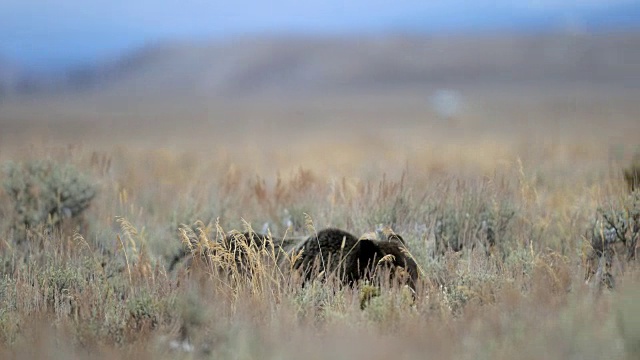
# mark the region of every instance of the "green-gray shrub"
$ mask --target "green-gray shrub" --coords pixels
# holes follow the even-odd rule
[[[628,261],[636,259],[637,243],[640,236],[640,190],[636,190],[620,204],[598,209],[595,218],[588,229],[585,236],[588,241],[588,250],[586,254],[586,268],[585,279],[588,280],[595,276],[608,287],[613,287],[613,276],[611,272],[612,266],[616,253],[616,248],[621,243],[624,254],[624,259]]]
[[[3,186],[13,204],[14,214],[13,228],[17,231],[16,237],[18,242],[24,240],[25,229],[44,224],[50,227],[58,227],[64,219],[75,218],[88,208],[96,193],[96,188],[88,178],[73,166],[48,160],[33,160],[21,163],[11,162],[5,165]]]
[[[478,246],[482,247],[489,254],[497,244],[501,249],[511,221],[516,213],[505,201],[498,203],[476,198],[475,196],[466,196],[460,205],[445,204],[436,209],[436,218],[434,230],[434,234],[436,245],[436,255],[440,255],[449,250],[456,252],[466,248],[472,249]]]
[[[145,291],[142,291],[128,299],[127,306],[129,312],[131,324],[135,329],[141,329],[145,326],[149,326],[151,328],[155,328],[159,322],[159,307],[158,300],[153,297],[152,295]]]
[[[77,293],[83,288],[85,281],[82,276],[79,268],[67,266],[51,266],[39,273],[39,285],[43,292],[48,305],[53,309],[59,306],[64,294],[70,293]]]

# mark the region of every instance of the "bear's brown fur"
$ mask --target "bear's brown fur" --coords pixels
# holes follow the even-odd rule
[[[409,275],[405,282],[414,290],[418,276],[418,266],[407,250],[403,239],[396,234],[388,234],[386,240],[364,238],[359,239],[344,230],[329,228],[320,231],[315,235],[310,236],[304,241],[290,250],[290,254],[295,258],[293,268],[301,271],[305,280],[310,280],[321,275],[325,280],[335,276],[342,284],[353,284],[361,280],[372,280],[383,268],[387,268],[392,276],[396,275],[398,269],[404,269]]]
[[[624,170],[624,177],[630,191],[632,192],[640,188],[640,159],[637,163],[627,169]]]
[[[634,155],[630,165],[623,170],[625,180],[627,184],[630,191],[633,192],[640,189],[640,150]]]

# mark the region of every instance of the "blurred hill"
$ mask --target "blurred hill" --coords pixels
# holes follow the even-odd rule
[[[222,98],[255,97],[300,97],[324,94],[341,94],[391,92],[414,89],[429,90],[445,87],[463,88],[525,84],[529,86],[543,86],[564,85],[633,88],[640,86],[637,78],[640,73],[640,33],[620,33],[584,34],[574,33],[526,35],[438,36],[419,36],[313,37],[247,38],[223,42],[175,42],[145,47],[116,59],[40,79],[17,72],[16,67],[0,62],[0,82],[5,93],[72,93],[145,98],[190,96]]]
[[[21,68],[15,63],[7,59],[0,55],[0,97],[7,95],[11,92],[18,90],[18,83],[24,75]]]

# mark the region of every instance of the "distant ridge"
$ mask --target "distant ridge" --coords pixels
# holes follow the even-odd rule
[[[55,79],[33,83],[31,88],[43,93],[77,92],[116,96],[154,97],[159,96],[196,96],[225,98],[277,96],[300,96],[425,88],[479,86],[497,84],[539,83],[544,84],[557,82],[599,86],[640,86],[630,74],[637,74],[640,61],[640,32],[616,32],[596,35],[557,33],[530,35],[464,36],[390,35],[354,37],[286,37],[244,38],[223,42],[174,42],[146,47],[125,55],[119,59],[71,71]]]
[[[0,98],[4,96],[8,96],[12,92],[17,91],[20,79],[24,76],[23,71],[16,63],[0,55]]]

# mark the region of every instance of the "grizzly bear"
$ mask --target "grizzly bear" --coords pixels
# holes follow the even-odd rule
[[[352,285],[362,280],[373,280],[385,267],[393,278],[398,274],[398,270],[403,269],[409,276],[404,282],[414,290],[418,276],[418,268],[416,262],[408,252],[402,238],[394,233],[387,234],[385,240],[365,238],[359,239],[346,231],[334,228],[329,228],[320,231],[316,234],[311,236],[293,248],[289,252],[294,260],[292,267],[302,273],[304,280],[311,280],[320,276],[325,280],[335,276],[341,284]]]
[[[255,232],[230,232],[220,241],[207,248],[195,250],[185,249],[174,257],[169,266],[170,271],[186,257],[185,266],[190,268],[198,264],[212,265],[211,257],[233,256],[217,263],[218,270],[228,274],[233,265],[238,273],[251,277],[252,273],[251,256],[258,254],[263,255],[263,250],[274,254],[278,266],[283,270],[291,269],[300,272],[304,281],[308,281],[320,277],[324,280],[335,279],[344,285],[354,285],[362,280],[373,281],[386,272],[388,282],[404,273],[408,275],[401,281],[415,291],[416,282],[418,277],[418,268],[416,262],[408,252],[403,238],[392,232],[366,234],[360,239],[342,229],[328,228],[308,237],[278,238]]]

